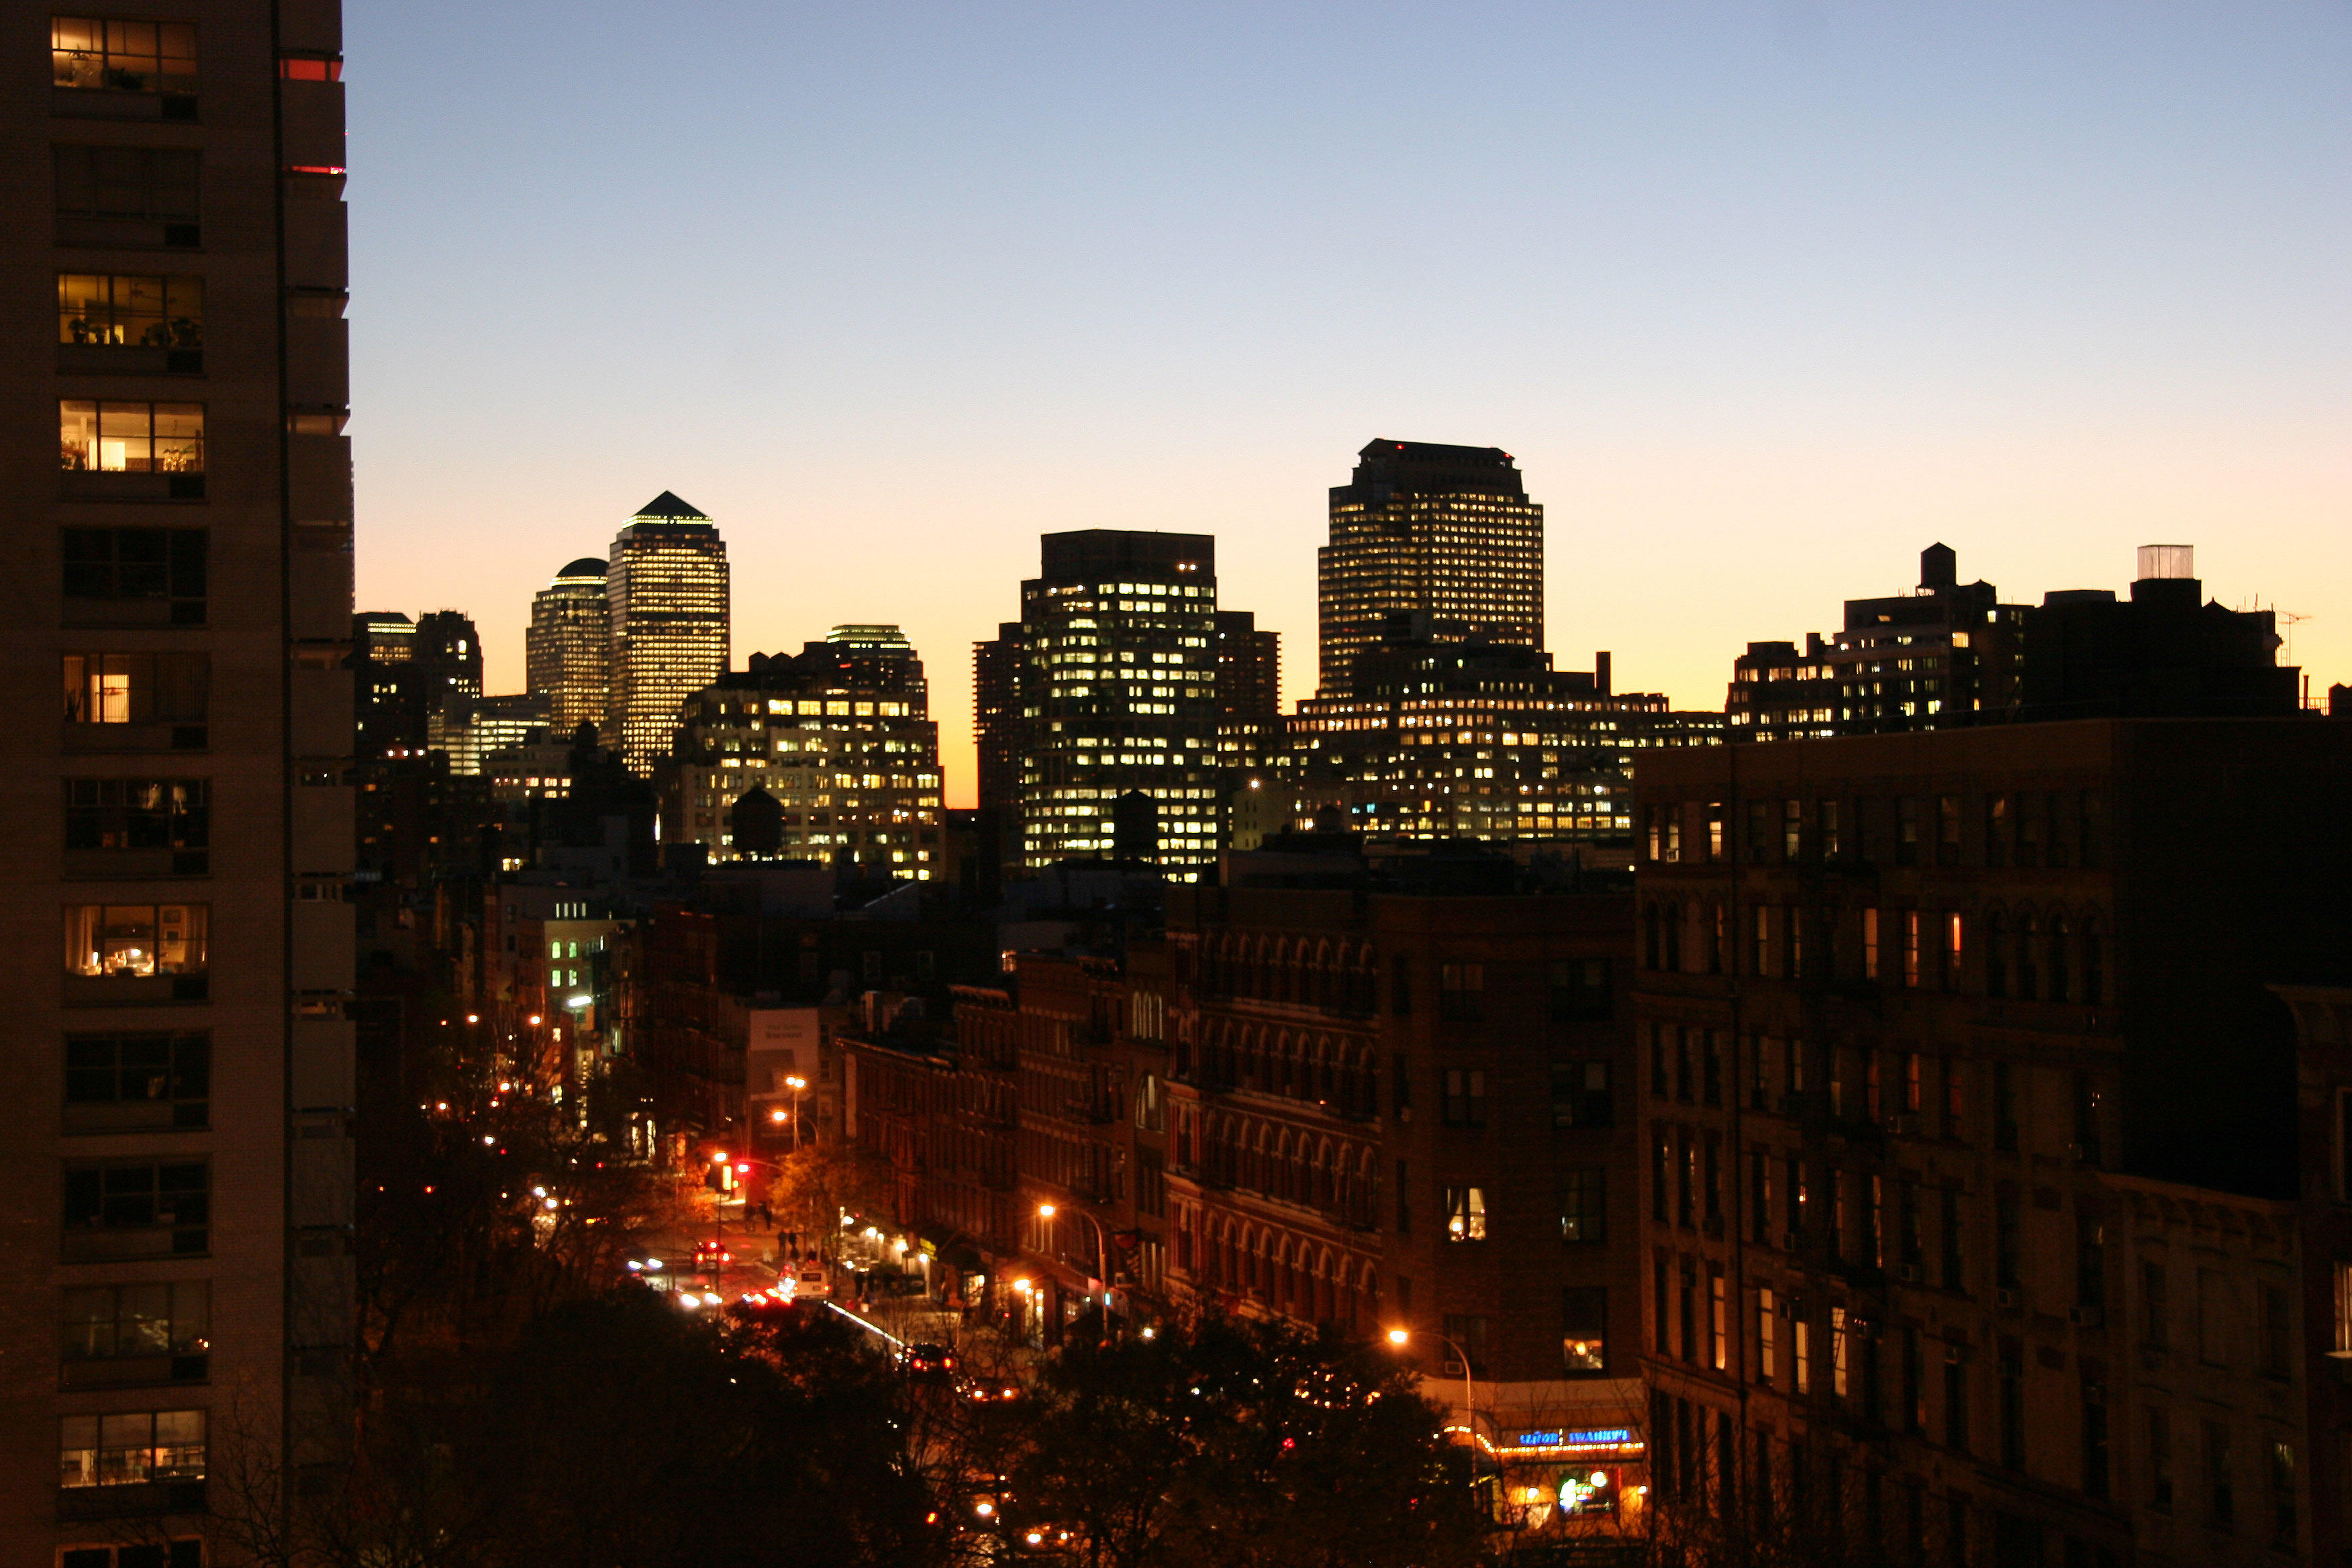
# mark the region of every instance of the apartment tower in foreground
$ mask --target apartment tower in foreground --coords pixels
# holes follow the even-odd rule
[[[0,52],[17,88],[0,97],[5,159],[0,486],[17,556],[0,676],[8,788],[0,807],[0,948],[9,1001],[0,1036],[0,1561],[98,1568],[211,1561],[205,1542],[234,1506],[226,1456],[303,1492],[335,1461],[351,1312],[352,911],[352,482],[348,450],[341,15],[334,0],[178,0],[126,13],[11,3]]]

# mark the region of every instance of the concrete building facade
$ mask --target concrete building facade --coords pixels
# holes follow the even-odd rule
[[[341,26],[334,0],[190,0],[162,21],[11,5],[6,47],[18,88],[0,99],[8,184],[0,261],[11,280],[0,479],[21,561],[0,679],[12,789],[0,819],[9,999],[1,1058],[0,1264],[14,1285],[0,1313],[0,1559],[25,1563],[131,1562],[126,1542],[163,1542],[176,1568],[239,1498],[217,1480],[230,1458],[301,1495],[342,1456],[351,1332],[352,875],[352,470],[348,446]]]

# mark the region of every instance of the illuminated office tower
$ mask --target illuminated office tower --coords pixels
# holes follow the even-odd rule
[[[616,537],[611,552],[606,584],[612,634],[610,719],[603,733],[608,744],[616,744],[631,770],[645,775],[669,750],[684,700],[719,680],[729,666],[729,574],[723,542],[709,517],[666,490],[638,512]]]
[[[1543,518],[1541,506],[1529,500],[1510,454],[1497,449],[1375,439],[1360,450],[1352,482],[1329,491],[1329,536],[1318,557],[1319,692],[1341,697],[1352,690],[1355,658],[1378,645],[1391,616],[1417,615],[1459,625],[1488,644],[1543,647]]]
[[[565,566],[534,599],[530,624],[526,635],[527,689],[548,699],[550,733],[566,743],[581,722],[605,725],[611,705],[612,616],[606,593],[606,562],[596,558],[582,558]]]
[[[793,656],[751,654],[743,672],[730,672],[684,703],[674,752],[656,771],[665,843],[700,842],[719,860],[761,854],[822,860],[869,875],[929,882],[942,874],[941,787],[936,722],[928,715],[928,689],[922,663],[898,626],[845,625]],[[765,795],[767,842],[737,841],[737,808],[755,790]]]
[[[1,36],[0,161],[9,170],[0,259],[12,283],[0,311],[0,479],[12,531],[11,614],[0,625],[0,720],[11,786],[0,816],[0,1563],[98,1568],[241,1561],[219,1522],[262,1499],[331,1496],[351,1417],[353,1054],[352,566],[341,23],[336,0],[194,0],[111,16],[7,0]]]
[[[1214,540],[1205,535],[1091,529],[1042,536],[1042,575],[1023,584],[1023,621],[998,640],[1018,651],[1023,859],[1032,868],[1067,858],[1116,858],[1154,862],[1171,880],[1196,881],[1216,860],[1218,712]]]

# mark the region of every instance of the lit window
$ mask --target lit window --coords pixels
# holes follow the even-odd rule
[[[55,16],[52,20],[53,83],[58,88],[152,93],[190,93],[195,89],[195,29],[192,24]]]
[[[67,1416],[62,1418],[59,1486],[74,1489],[204,1479],[206,1464],[206,1414],[203,1409]]]
[[[58,343],[183,349],[199,348],[202,342],[203,286],[200,277],[175,276],[58,274]]]
[[[67,970],[69,974],[97,978],[131,978],[196,973],[205,969],[208,907],[203,904],[68,906],[65,913]]]
[[[1465,1186],[1445,1188],[1448,1239],[1454,1241],[1485,1240],[1487,1237],[1487,1215],[1483,1186]]]
[[[68,471],[197,474],[204,472],[204,407],[203,404],[62,399],[59,404],[60,467]]]

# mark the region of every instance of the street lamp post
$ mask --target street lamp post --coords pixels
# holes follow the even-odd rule
[[[793,1117],[793,1147],[796,1152],[803,1142],[803,1134],[804,1094],[807,1085],[805,1079],[794,1075],[784,1079],[786,1087],[793,1090],[794,1099]]]
[[[1469,1468],[1472,1485],[1475,1485],[1476,1472],[1475,1452],[1477,1440],[1475,1422],[1475,1390],[1471,1360],[1460,1345],[1445,1335],[1422,1330],[1423,1336],[1440,1340],[1460,1358],[1464,1371],[1465,1400],[1470,1440],[1471,1458]],[[1400,1327],[1388,1331],[1387,1338],[1393,1346],[1404,1347],[1415,1332]]]
[[[713,1271],[723,1284],[723,1206],[727,1190],[733,1181],[730,1158],[725,1151],[718,1151],[712,1157],[712,1163],[720,1170],[722,1184],[714,1201],[714,1217]]]
[[[1108,1268],[1107,1235],[1097,1217],[1085,1209],[1075,1209],[1071,1211],[1084,1219],[1093,1227],[1097,1243],[1098,1277],[1104,1289],[1107,1314],[1112,1277]],[[1036,1210],[1040,1217],[1051,1221],[1060,1212],[1056,1205],[1050,1203],[1042,1203]]]

